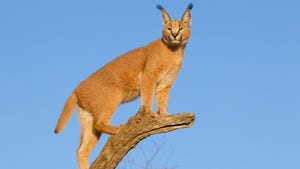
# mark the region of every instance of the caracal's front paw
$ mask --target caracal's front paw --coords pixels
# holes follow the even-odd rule
[[[169,113],[165,111],[161,112],[159,111],[156,113],[160,116],[167,116]]]
[[[153,118],[159,117],[158,113],[156,112],[150,112],[149,115]]]

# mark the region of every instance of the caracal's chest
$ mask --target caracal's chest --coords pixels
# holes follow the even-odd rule
[[[170,58],[169,56],[169,59],[163,62],[163,71],[161,71],[160,76],[158,79],[157,85],[172,85],[172,84],[176,78],[181,67],[183,58],[183,55],[179,54],[174,54],[173,56],[172,54]]]

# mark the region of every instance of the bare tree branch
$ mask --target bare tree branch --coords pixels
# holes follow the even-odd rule
[[[119,163],[129,150],[133,148],[143,139],[151,135],[160,133],[169,132],[177,129],[190,127],[194,123],[195,115],[192,113],[185,113],[175,114],[164,116],[155,117],[151,116],[142,109],[136,114],[136,115],[130,118],[126,124],[122,127],[118,133],[110,137],[101,152],[91,166],[90,169],[114,169]]]

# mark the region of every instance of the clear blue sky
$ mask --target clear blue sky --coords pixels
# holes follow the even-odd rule
[[[173,113],[189,111],[198,115],[194,127],[151,137],[141,143],[137,149],[129,153],[127,158],[121,163],[119,168],[138,168],[137,165],[144,165],[143,151],[150,157],[158,144],[161,149],[159,154],[152,164],[154,169],[160,169],[166,161],[169,168],[186,169],[300,169],[300,143],[300,0],[213,0],[193,1],[194,5],[192,12],[192,36],[186,50],[183,68],[171,92],[168,112]],[[31,1],[12,0],[0,2],[0,91],[1,95],[0,100],[0,168],[11,169],[21,168],[34,169],[66,169],[77,168],[76,149],[79,143],[79,122],[75,112],[62,134],[54,135],[53,130],[66,99],[78,83],[109,61],[130,49],[145,45],[161,36],[162,23],[161,14],[154,6],[159,3],[163,5],[173,18],[180,18],[189,1],[128,0],[90,1]],[[123,123],[138,110],[139,100],[120,107],[113,118],[113,124]],[[108,137],[104,135],[92,154],[91,161],[95,158]]]

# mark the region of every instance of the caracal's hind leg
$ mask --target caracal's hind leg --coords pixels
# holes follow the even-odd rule
[[[88,159],[92,149],[93,149],[98,141],[101,134],[100,132],[96,131],[93,127],[93,118],[91,113],[85,110],[80,107],[78,107],[78,110],[81,127],[81,134],[80,145],[77,150],[77,157],[79,168],[80,169],[89,169],[89,164]]]
[[[93,107],[95,108],[93,113],[94,121],[94,127],[97,131],[102,132],[109,134],[116,134],[120,128],[119,126],[115,126],[110,123],[112,122],[110,122],[113,115],[117,109],[121,102],[121,100],[122,98],[120,93],[115,90],[114,92],[106,92],[106,94],[101,96],[103,97],[102,101],[100,101],[98,100],[97,106]]]

